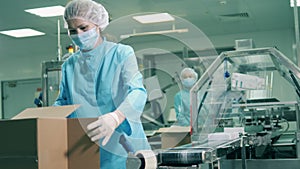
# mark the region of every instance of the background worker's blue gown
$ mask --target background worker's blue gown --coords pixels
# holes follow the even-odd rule
[[[73,54],[62,66],[62,78],[60,86],[60,93],[54,105],[63,105],[80,104],[81,106],[74,113],[70,115],[70,118],[98,117],[104,114],[115,111],[117,108],[126,116],[126,120],[116,129],[109,142],[104,146],[100,145],[100,159],[101,169],[119,169],[126,168],[126,161],[127,153],[119,142],[119,135],[124,134],[129,142],[133,145],[134,151],[141,150],[150,149],[140,119],[146,100],[147,94],[143,84],[142,76],[138,69],[136,58],[133,50],[130,46],[109,42],[104,39],[102,44],[91,51],[84,53],[79,51]]]
[[[178,92],[178,94],[177,92],[174,98],[174,106],[176,114],[176,121],[175,125],[182,126],[190,126],[190,95],[189,90],[185,89],[183,89]]]

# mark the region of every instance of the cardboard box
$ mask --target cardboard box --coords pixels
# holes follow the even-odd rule
[[[0,120],[0,169],[31,169],[35,168],[42,169],[80,169],[84,168],[93,169],[100,169],[99,146],[91,141],[84,130],[87,124],[97,119],[92,118],[76,119],[69,119],[65,118],[71,113],[79,107],[75,105],[70,106],[51,107],[37,108],[30,108],[23,111],[11,120]]]
[[[157,132],[157,133],[161,133],[161,147],[162,149],[171,148],[186,144],[191,143],[190,128],[191,127],[173,126],[172,127],[166,128],[160,128]]]

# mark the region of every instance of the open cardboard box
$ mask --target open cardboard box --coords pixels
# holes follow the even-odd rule
[[[96,143],[91,142],[85,131],[86,126],[91,122],[97,120],[93,118],[67,119],[66,117],[78,108],[78,105],[73,105],[69,106],[50,107],[36,108],[30,108],[26,109],[10,120],[0,120],[0,169],[31,169],[35,168],[42,169],[80,169],[84,168],[93,169],[100,169],[99,147]]]
[[[171,148],[186,144],[191,143],[190,129],[189,125],[188,127],[178,126],[171,126],[173,127],[160,128],[157,132],[157,133],[161,133],[161,147],[162,149]]]

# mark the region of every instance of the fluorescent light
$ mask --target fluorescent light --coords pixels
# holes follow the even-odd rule
[[[163,34],[174,33],[183,33],[188,32],[188,29],[170,29],[172,30],[156,31],[148,32],[136,33],[130,34],[120,35],[120,38],[123,39],[135,36],[153,35]]]
[[[11,30],[5,31],[0,31],[1,34],[6,34],[4,35],[12,36],[18,38],[23,37],[27,37],[36,36],[45,35],[45,33],[41,32],[28,28],[26,28],[22,29]]]
[[[134,19],[139,22],[143,24],[154,23],[164,22],[173,21],[175,20],[170,14],[166,13],[160,13],[156,14],[143,15],[137,16],[133,16],[133,20]]]
[[[47,7],[39,8],[29,9],[25,10],[26,12],[37,15],[41,17],[45,17],[62,16],[64,13],[64,9],[66,9],[62,6],[50,6],[52,7]]]
[[[294,7],[294,0],[290,0],[290,6],[293,7]],[[297,6],[300,6],[300,0],[296,0]]]

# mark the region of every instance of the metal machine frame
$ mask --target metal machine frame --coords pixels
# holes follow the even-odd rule
[[[49,73],[52,72],[57,72],[57,74],[55,78],[57,78],[57,80],[59,83],[61,76],[60,78],[61,65],[65,62],[63,61],[44,61],[42,64],[42,90],[43,94],[42,96],[43,106],[48,106],[54,103],[49,103],[49,92],[50,88],[49,83],[50,85],[49,78]],[[58,93],[58,89],[55,89],[57,93]],[[58,85],[60,84],[56,84]]]
[[[190,91],[191,107],[191,137],[192,143],[186,145],[164,150],[157,150],[157,154],[158,168],[179,168],[183,166],[190,168],[200,168],[204,164],[210,164],[208,168],[231,168],[254,169],[263,167],[266,169],[281,169],[283,165],[288,168],[297,169],[300,165],[300,147],[299,143],[300,137],[300,113],[299,109],[300,87],[300,69],[276,48],[257,48],[255,49],[250,49],[222,52],[216,59],[196,83]],[[231,94],[244,93],[256,89],[244,89],[240,90],[232,89],[231,73],[256,74],[254,73],[263,71],[270,72],[275,71],[285,80],[290,84],[291,90],[294,92],[292,101],[281,101],[271,98],[253,100],[258,102],[249,102],[252,100],[247,100],[239,101],[235,99],[231,99]],[[243,115],[244,122],[238,118],[238,122],[242,122],[245,128],[254,126],[253,118],[258,127],[264,126],[262,130],[256,130],[256,128],[250,128],[251,130],[240,133],[238,137],[233,139],[229,139],[209,140],[209,135],[218,133],[221,121],[228,119],[235,115]],[[272,156],[271,153],[266,153],[269,158],[264,158],[258,151],[267,152],[269,147],[287,148],[287,152],[292,152],[291,157]],[[292,131],[284,130],[282,126],[275,126],[280,122],[285,120],[287,125],[294,123],[295,127]],[[206,112],[213,115],[208,118],[208,122],[203,123],[197,118],[201,118],[201,113]],[[288,135],[288,141],[281,138]],[[227,69],[229,63],[232,69]],[[219,89],[221,94],[216,94]],[[251,60],[259,59],[258,60],[252,62]],[[254,153],[254,158],[250,155]],[[287,116],[290,119],[286,120]],[[219,80],[222,84],[217,82]]]
[[[260,48],[256,49],[252,49],[239,51],[230,51],[221,53],[217,58],[197,82],[190,91],[191,97],[191,108],[192,122],[191,126],[192,128],[192,132],[194,136],[201,131],[198,130],[198,120],[194,120],[198,118],[199,99],[197,95],[197,93],[201,86],[204,86],[206,82],[210,80],[212,75],[217,69],[224,61],[227,58],[231,58],[244,56],[249,55],[269,55],[277,59],[281,62],[281,64],[289,68],[293,75],[296,75],[299,79],[300,77],[300,69],[292,62],[284,56],[281,52],[274,48]],[[295,83],[288,79],[286,75],[283,75],[284,78],[291,83]],[[298,129],[300,128],[298,123]],[[299,121],[296,122],[299,123]]]

